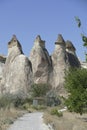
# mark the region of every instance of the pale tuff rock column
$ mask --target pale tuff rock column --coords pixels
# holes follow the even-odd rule
[[[54,89],[58,89],[57,90],[60,95],[64,93],[65,93],[64,87],[63,83],[64,85],[64,80],[66,65],[66,57],[67,59],[66,54],[66,45],[64,40],[61,34],[59,34],[56,42],[55,43],[55,49],[51,57],[52,58],[53,72],[53,77],[52,75],[53,79],[51,82],[52,85]]]
[[[8,44],[8,54],[5,65],[3,72],[3,93],[19,94],[19,95],[23,97],[24,96],[25,96],[29,93],[29,89],[32,83],[32,71],[31,64],[28,58],[23,54],[21,45],[17,39],[15,35],[14,35],[11,40]]]
[[[38,35],[35,40],[34,43],[34,45],[30,53],[30,57],[29,58],[32,64],[33,74],[34,79],[34,83],[49,83],[49,79],[50,71],[52,70],[51,61],[49,54],[46,48],[45,47],[45,41],[41,40],[41,37]]]

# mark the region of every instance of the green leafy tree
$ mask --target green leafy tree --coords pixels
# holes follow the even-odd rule
[[[74,112],[82,114],[84,112],[84,108],[86,108],[87,106],[87,69],[79,69],[75,68],[73,69],[69,69],[71,70],[66,73],[65,83],[65,87],[67,90],[69,94],[67,99],[66,99],[65,103],[67,106],[67,107],[71,112],[74,111]]]
[[[50,89],[50,85],[46,84],[40,84],[42,83],[38,84],[33,84],[31,87],[31,92],[33,97],[36,97],[45,96],[49,89]]]
[[[82,40],[83,42],[83,46],[87,48],[87,38],[86,34],[82,31],[84,33],[81,33]],[[83,31],[82,27],[81,20],[76,16],[75,15],[75,19],[79,28],[81,28]],[[86,51],[85,55],[86,63],[87,61],[87,53]]]

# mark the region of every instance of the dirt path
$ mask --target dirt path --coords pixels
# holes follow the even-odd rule
[[[14,123],[8,130],[49,130],[48,126],[43,123],[43,113],[41,112],[37,112],[35,113],[30,113],[26,114],[22,117],[20,118],[16,121]]]

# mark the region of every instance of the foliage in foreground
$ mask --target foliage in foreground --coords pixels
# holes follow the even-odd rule
[[[23,105],[27,103],[30,104],[32,103],[32,99],[28,98],[24,98],[26,99],[20,97],[19,95],[6,94],[1,96],[0,97],[0,110],[1,108],[4,109],[9,109],[13,107],[16,108],[23,108]]]
[[[55,115],[59,117],[62,117],[63,115],[63,113],[62,112],[58,112],[58,109],[57,108],[53,108],[50,113],[52,114],[50,115]]]
[[[80,21],[79,17],[75,16],[75,19],[77,23],[79,29],[80,28],[81,28],[83,33],[81,33],[82,40],[83,42],[83,46],[86,47],[87,50],[87,34],[86,34],[83,32],[81,20]],[[85,59],[87,63],[87,53],[86,51],[85,56],[86,59]]]
[[[31,92],[33,97],[38,97],[43,96],[41,97],[46,96],[46,94],[50,88],[50,85],[48,84],[43,84],[39,83],[41,84],[33,84],[31,87]]]
[[[83,114],[82,113],[84,112],[84,108],[86,108],[87,106],[87,69],[79,69],[75,68],[73,69],[69,69],[71,70],[67,72],[65,80],[65,87],[67,90],[69,94],[68,97],[68,99],[66,99],[65,103],[70,111],[72,112],[73,111],[77,113]]]

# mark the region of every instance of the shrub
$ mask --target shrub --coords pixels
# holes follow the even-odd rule
[[[29,103],[25,103],[24,105],[23,103],[23,108],[27,110],[28,110],[30,106]]]
[[[11,95],[6,94],[6,95],[1,96],[0,99],[0,108],[5,108],[3,109],[7,108],[10,108],[10,106],[12,102],[12,100]]]
[[[35,97],[45,96],[49,89],[50,89],[50,85],[46,84],[33,84],[31,87],[31,94],[34,98]]]
[[[42,105],[39,105],[35,106],[31,106],[33,109],[38,110],[43,110],[47,108],[46,106]]]
[[[24,103],[24,99],[21,99],[23,98],[16,96],[18,97],[14,97],[13,100],[14,107],[19,107],[23,105]]]
[[[47,106],[57,106],[61,104],[60,96],[59,98],[58,95],[56,92],[57,91],[52,89],[47,93],[46,97],[47,101],[45,102],[47,102]]]
[[[58,112],[58,109],[57,108],[53,108],[51,111],[51,115],[55,115],[59,117],[63,116],[63,113],[62,112]]]
[[[27,100],[22,98],[17,95],[7,94],[6,94],[0,97],[0,108],[5,108],[3,109],[9,108],[13,106],[15,107],[19,107],[23,105]]]
[[[69,93],[68,98],[69,99],[66,99],[65,103],[67,106],[67,107],[70,111],[74,111],[74,112],[82,114],[84,112],[84,108],[87,107],[87,69],[82,69],[78,68],[80,69],[73,68],[75,69],[70,69],[70,71],[66,74],[65,81],[65,87]]]

